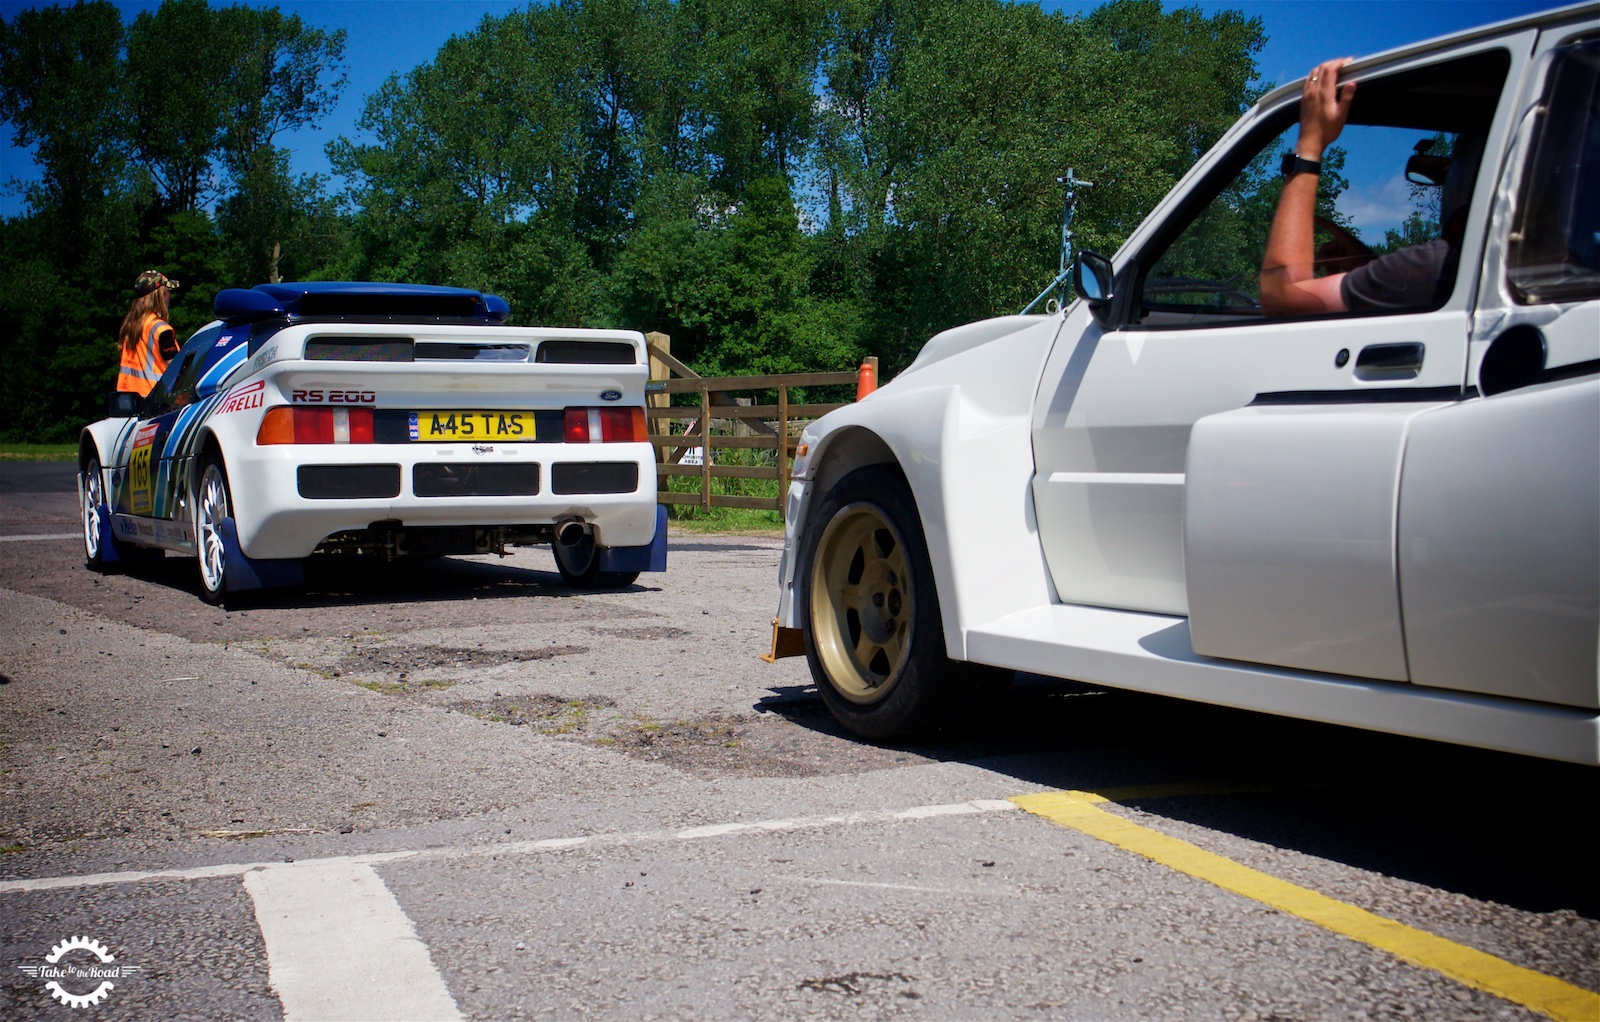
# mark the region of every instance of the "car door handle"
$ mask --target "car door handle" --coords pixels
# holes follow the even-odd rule
[[[1357,358],[1354,372],[1355,378],[1367,380],[1415,379],[1421,372],[1425,350],[1424,344],[1417,342],[1400,343],[1371,345],[1362,349]]]

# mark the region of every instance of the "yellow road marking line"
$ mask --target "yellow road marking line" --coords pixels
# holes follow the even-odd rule
[[[1024,810],[1310,922],[1460,982],[1565,1022],[1590,1022],[1600,1018],[1600,995],[1566,982],[1342,902],[1243,865],[1182,840],[1149,829],[1098,807],[1110,801],[1104,795],[1078,791],[1060,791],[1017,796],[1011,800]]]

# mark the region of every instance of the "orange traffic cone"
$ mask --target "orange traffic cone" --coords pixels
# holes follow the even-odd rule
[[[857,400],[859,401],[877,389],[876,366],[872,361],[865,361],[860,367],[858,373]]]

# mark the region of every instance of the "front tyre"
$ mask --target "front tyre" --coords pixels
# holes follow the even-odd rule
[[[1010,673],[948,660],[933,573],[914,500],[902,476],[890,469],[875,465],[848,474],[825,497],[807,523],[800,550],[805,612],[804,641],[808,663],[828,711],[850,732],[871,740],[901,740],[926,731],[960,713],[986,709],[1010,682]]]
[[[552,542],[555,562],[564,584],[570,588],[579,590],[623,588],[634,583],[640,572],[609,572],[600,570],[601,555],[592,534],[586,532],[577,543],[564,543],[557,539]]]
[[[225,471],[219,459],[212,455],[202,462],[194,504],[196,542],[202,600],[217,606],[225,600],[227,593],[228,552],[224,538],[223,523],[231,514],[231,501]]]
[[[107,506],[103,471],[97,456],[91,456],[80,476],[79,483],[81,517],[82,521],[86,566],[95,572],[106,573],[114,571],[114,564],[108,557],[107,545],[112,542],[103,517]]]
[[[166,555],[160,548],[141,547],[131,543],[117,540],[106,518],[109,512],[103,469],[96,455],[91,455],[79,477],[80,511],[83,534],[86,567],[98,573],[107,574],[117,572],[125,568],[158,561]]]

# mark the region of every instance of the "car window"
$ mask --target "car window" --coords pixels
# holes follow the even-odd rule
[[[151,418],[186,406],[195,400],[196,389],[204,362],[204,356],[220,337],[223,329],[222,324],[215,324],[195,333],[180,349],[146,399],[142,409],[142,417]]]
[[[1481,159],[1481,141],[1494,115],[1509,59],[1496,50],[1429,69],[1361,82],[1348,125],[1324,157],[1317,202],[1315,273],[1318,277],[1352,270],[1393,252],[1418,253],[1448,237],[1439,252],[1458,242]],[[1139,275],[1133,319],[1147,327],[1196,327],[1266,320],[1259,303],[1259,274],[1282,183],[1280,162],[1298,140],[1297,108],[1291,108],[1244,140],[1230,165],[1202,185],[1209,198],[1159,242]],[[1443,305],[1455,281],[1455,260],[1448,258],[1436,288],[1432,282],[1406,311]]]
[[[1507,260],[1509,283],[1518,302],[1527,304],[1600,298],[1600,186],[1600,86],[1600,38],[1555,50],[1536,118],[1533,139],[1519,192]]]

